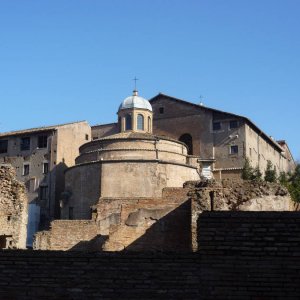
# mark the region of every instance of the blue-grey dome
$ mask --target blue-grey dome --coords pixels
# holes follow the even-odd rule
[[[119,107],[119,111],[125,109],[130,109],[134,108],[141,109],[146,109],[150,111],[152,111],[152,107],[148,100],[145,99],[139,96],[138,95],[137,91],[134,91],[132,96],[130,96],[124,99],[122,103],[121,103]]]

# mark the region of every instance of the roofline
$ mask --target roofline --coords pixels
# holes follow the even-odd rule
[[[288,150],[290,155],[291,155],[292,161],[293,159],[294,164],[296,164],[296,162],[292,154],[292,152],[291,152],[289,147],[286,141],[287,140],[278,140],[277,142],[278,144],[283,143],[286,145],[287,149]]]
[[[117,122],[110,122],[112,123],[99,124],[91,125],[91,128],[96,127],[105,126],[112,125],[116,125],[119,123]]]
[[[253,122],[248,118],[244,116],[235,114],[220,110],[200,105],[177,98],[161,93],[159,93],[159,94],[150,99],[149,102],[151,103],[158,99],[158,98],[162,96],[170,99],[177,102],[190,105],[193,106],[198,109],[203,109],[214,112],[226,114],[231,116],[243,119],[247,123],[255,129],[259,135],[264,137],[267,140],[281,152],[283,152],[283,150],[280,145],[273,140],[265,133]]]
[[[42,132],[52,130],[56,130],[57,128],[69,125],[81,123],[89,123],[85,120],[81,121],[79,121],[66,123],[62,124],[48,126],[44,126],[32,128],[21,130],[12,131],[8,132],[0,133],[0,138],[14,135],[18,135],[29,134],[38,132]]]

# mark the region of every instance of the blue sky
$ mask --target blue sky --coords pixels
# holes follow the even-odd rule
[[[247,116],[267,133],[277,139],[286,139],[296,159],[300,159],[299,119],[300,115],[300,0],[205,0],[125,0],[34,0],[0,0],[0,97],[1,109],[0,132],[46,125],[58,124],[78,120],[87,120],[91,125],[116,121],[116,113],[119,103],[132,92],[134,75],[139,78],[138,85],[140,95],[150,98],[161,92],[196,103],[203,102],[207,106]]]

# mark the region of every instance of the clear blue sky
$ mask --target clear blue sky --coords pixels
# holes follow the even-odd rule
[[[46,125],[58,124],[78,120],[87,120],[91,125],[117,121],[116,113],[119,103],[133,91],[133,76],[139,77],[138,88],[141,95],[150,98],[161,92],[196,103],[200,102],[200,94],[204,97],[201,101],[207,106],[247,116],[267,133],[277,139],[286,139],[296,159],[300,159],[300,97],[300,0],[193,0],[51,0],[0,0],[0,93],[1,109],[0,132]]]

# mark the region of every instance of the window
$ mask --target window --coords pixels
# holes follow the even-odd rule
[[[192,136],[190,134],[186,133],[187,134],[184,134],[179,137],[179,141],[180,141],[186,144],[188,152],[188,155],[193,155],[193,143]]]
[[[164,114],[164,107],[160,107],[159,109],[159,113],[162,114]]]
[[[24,164],[23,167],[23,176],[29,175],[30,167],[30,165],[28,164]]]
[[[132,118],[130,114],[127,114],[125,118],[125,130],[132,130]]]
[[[31,178],[25,182],[25,185],[28,192],[34,192],[36,188],[36,178]]]
[[[30,137],[23,137],[25,138],[21,138],[21,142],[20,147],[21,151],[28,150],[30,150]]]
[[[49,171],[49,163],[48,162],[44,162],[43,165],[43,174],[47,174]]]
[[[8,140],[0,140],[0,153],[7,153],[8,147]]]
[[[73,220],[73,207],[69,207],[69,219],[72,220]]]
[[[47,148],[47,142],[48,136],[46,135],[40,135],[42,136],[38,136],[38,148]]]
[[[148,117],[148,132],[151,132],[151,117]]]
[[[230,129],[238,128],[238,121],[236,120],[232,120],[231,122],[230,120],[230,126],[229,124]]]
[[[40,186],[40,200],[47,200],[48,196],[48,187],[46,186]]]
[[[87,140],[89,140],[89,135],[87,133],[85,136],[86,141]]]
[[[213,130],[216,131],[221,129],[221,123],[219,122],[213,122]]]
[[[138,114],[137,119],[137,129],[140,130],[144,130],[144,116],[140,114]]]
[[[238,154],[238,146],[237,145],[234,145],[230,146],[230,154]]]

